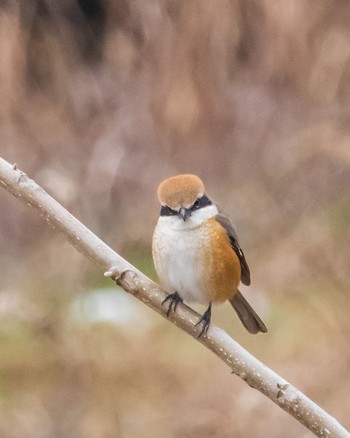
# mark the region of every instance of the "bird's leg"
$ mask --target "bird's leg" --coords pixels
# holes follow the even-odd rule
[[[209,328],[211,320],[211,303],[210,303],[208,308],[197,323],[194,325],[196,326],[202,323],[202,329],[198,337],[200,337],[204,334],[206,334]]]
[[[172,310],[175,314],[175,312],[178,304],[183,302],[183,300],[179,294],[176,292],[174,293],[170,294],[162,301],[162,304],[163,306],[166,302],[170,301],[166,314],[168,318]]]

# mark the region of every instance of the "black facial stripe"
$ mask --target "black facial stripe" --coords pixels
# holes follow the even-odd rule
[[[205,195],[201,196],[203,197],[197,199],[196,202],[187,210],[190,212],[194,211],[207,206],[212,205],[212,203],[209,198]],[[160,212],[160,216],[178,216],[180,212],[173,210],[167,206],[162,206]]]
[[[173,210],[166,206],[162,206],[160,212],[160,216],[174,216],[178,215],[178,212],[174,210]]]
[[[192,211],[197,210],[204,207],[211,205],[212,205],[212,203],[209,198],[205,195],[201,196],[203,197],[197,199],[196,201],[190,209]]]

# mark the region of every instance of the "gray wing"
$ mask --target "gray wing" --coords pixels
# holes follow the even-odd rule
[[[250,276],[250,270],[249,268],[243,252],[239,245],[238,240],[238,236],[235,228],[227,214],[219,208],[219,214],[215,218],[223,227],[226,231],[229,237],[230,241],[232,247],[239,259],[241,267],[241,282],[245,285],[250,285],[251,281]]]

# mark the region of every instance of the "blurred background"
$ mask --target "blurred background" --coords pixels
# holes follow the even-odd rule
[[[253,354],[308,395],[349,429],[350,323],[349,274],[350,244],[350,2],[341,0],[215,0],[61,0],[35,0],[28,2],[9,0],[0,3],[0,155],[23,170],[114,249],[152,278],[156,279],[151,258],[151,237],[159,212],[156,189],[161,179],[182,172],[198,173],[205,181],[208,191],[234,218],[252,273],[252,286],[243,291],[270,329],[267,335],[252,336],[246,333],[228,304],[215,308],[213,320]],[[280,408],[245,384],[211,353],[132,297],[119,290],[35,213],[5,191],[0,189],[0,438],[102,437],[306,437],[313,436]]]

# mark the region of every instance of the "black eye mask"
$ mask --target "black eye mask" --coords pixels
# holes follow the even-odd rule
[[[209,198],[205,195],[200,198],[198,198],[194,204],[188,209],[186,209],[190,212],[192,212],[199,209],[207,206],[212,205],[212,203]],[[166,206],[162,206],[160,212],[160,216],[178,216],[179,212],[170,208],[170,207]]]

